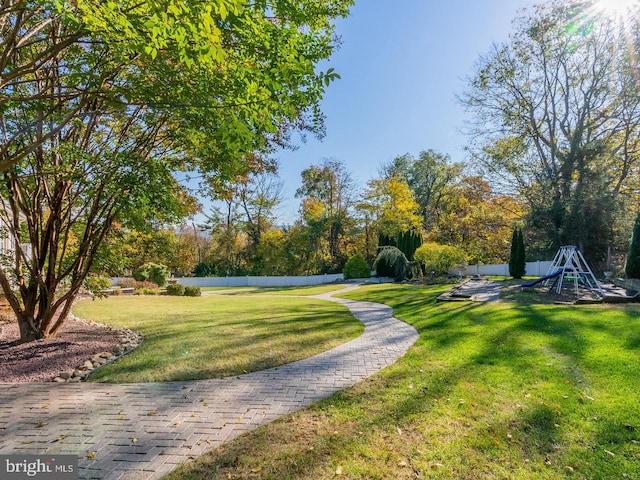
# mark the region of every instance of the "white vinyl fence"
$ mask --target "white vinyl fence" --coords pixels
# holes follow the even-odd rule
[[[187,277],[177,278],[177,283],[187,286],[210,287],[233,287],[248,286],[271,287],[303,286],[312,285],[319,285],[344,280],[343,274],[325,274],[323,275],[299,276],[253,276],[231,277]]]
[[[467,266],[463,273],[466,275],[484,275],[509,276],[509,271],[508,264],[494,264],[492,265],[473,265]],[[554,261],[538,261],[534,262],[526,262],[526,271],[525,275],[530,276],[542,276],[546,274],[548,270],[552,265]]]

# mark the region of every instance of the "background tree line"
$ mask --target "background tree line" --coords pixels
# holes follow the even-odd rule
[[[268,3],[238,0],[137,2],[133,1],[7,0],[0,7],[0,228],[16,247],[0,261],[0,287],[18,319],[23,341],[55,335],[91,272],[126,273],[147,262],[166,263],[175,273],[242,274],[322,273],[340,271],[350,257],[361,253],[370,264],[376,257],[381,237],[395,241],[416,234],[435,249],[445,246],[459,248],[469,263],[507,261],[512,227],[521,225],[531,258],[549,258],[561,244],[577,244],[596,270],[621,268],[640,201],[640,100],[637,83],[639,39],[638,8],[621,20],[594,13],[595,2],[549,1],[518,18],[511,38],[482,56],[461,100],[474,117],[466,165],[431,150],[395,157],[359,190],[344,162],[330,159],[301,171],[299,217],[290,225],[279,224],[275,211],[281,200],[281,185],[272,155],[277,148],[294,146],[294,132],[325,133],[319,101],[338,73],[317,68],[335,49],[334,19],[348,15],[352,0],[274,0]],[[218,201],[201,226],[186,220],[199,210],[198,198],[178,180],[178,173],[201,177],[200,193]]]

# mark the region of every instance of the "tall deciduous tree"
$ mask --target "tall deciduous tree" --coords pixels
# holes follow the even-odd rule
[[[487,181],[479,177],[465,176],[454,186],[450,187],[440,213],[438,221],[428,236],[437,243],[459,247],[464,251],[469,262],[500,263],[507,261],[513,222],[520,221],[524,210],[518,199],[507,195],[496,195]]]
[[[376,230],[378,234],[396,239],[400,233],[409,230],[420,231],[422,222],[419,212],[419,206],[411,189],[398,175],[390,178],[379,178],[370,180],[360,202],[357,207],[365,217],[369,219]]]
[[[102,241],[108,236],[117,220],[124,226],[177,219],[190,211],[189,196],[173,177],[174,170],[196,170],[225,178],[246,174],[256,168],[254,152],[267,152],[276,145],[287,145],[292,130],[307,130],[322,134],[322,117],[318,105],[326,87],[338,74],[315,70],[318,62],[330,56],[333,46],[332,18],[347,14],[351,0],[281,0],[247,3],[236,0],[185,3],[181,1],[137,2],[9,0],[0,4],[0,79],[0,134],[4,140],[0,148],[1,196],[0,222],[17,246],[11,262],[0,267],[0,284],[17,316],[23,341],[55,335],[64,321]]]
[[[390,178],[397,176],[405,182],[414,193],[415,200],[419,204],[423,220],[423,228],[428,232],[436,223],[451,187],[456,183],[462,173],[464,165],[460,163],[452,163],[449,156],[430,150],[420,151],[417,159],[408,154],[397,157],[384,167],[384,176]]]
[[[314,225],[319,233],[325,237],[329,251],[330,263],[329,270],[340,271],[347,259],[345,240],[345,235],[350,225],[353,221],[351,211],[354,204],[355,189],[351,175],[346,169],[342,162],[334,160],[327,160],[321,166],[313,165],[302,171],[302,186],[296,190],[296,197],[302,198],[303,217],[307,219],[310,225]]]
[[[520,18],[509,43],[497,45],[480,61],[477,72],[470,82],[464,101],[477,120],[473,125],[471,150],[475,158],[494,179],[506,179],[505,185],[525,195],[531,207],[530,222],[535,229],[547,232],[551,252],[563,244],[578,244],[594,264],[601,265],[606,257],[607,247],[614,239],[620,246],[620,238],[613,238],[622,215],[621,203],[637,186],[640,173],[640,98],[637,88],[637,47],[640,43],[637,9],[623,20],[598,13],[595,1],[575,2],[553,1],[535,8],[531,15]]]

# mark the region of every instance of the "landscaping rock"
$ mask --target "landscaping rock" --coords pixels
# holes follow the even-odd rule
[[[60,383],[65,382],[79,382],[88,376],[90,372],[130,352],[139,346],[143,341],[143,336],[129,329],[116,329],[113,327],[107,327],[118,331],[119,335],[120,344],[113,349],[112,352],[103,352],[96,354],[72,371],[66,371],[59,374],[53,381]],[[99,325],[94,322],[84,321],[86,323]],[[83,321],[80,318],[75,320]]]

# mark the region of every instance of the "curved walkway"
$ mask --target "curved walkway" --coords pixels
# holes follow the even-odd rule
[[[135,384],[49,384],[0,384],[0,454],[70,454],[79,456],[79,477],[83,479],[157,479],[172,470],[179,464],[245,432],[309,405],[358,382],[396,361],[418,339],[418,333],[413,327],[394,318],[390,307],[374,303],[331,298],[333,292],[313,297],[336,302],[347,306],[355,317],[364,323],[365,331],[360,337],[321,354],[293,363],[267,370],[230,378],[183,382]],[[339,293],[358,287],[350,286]]]

